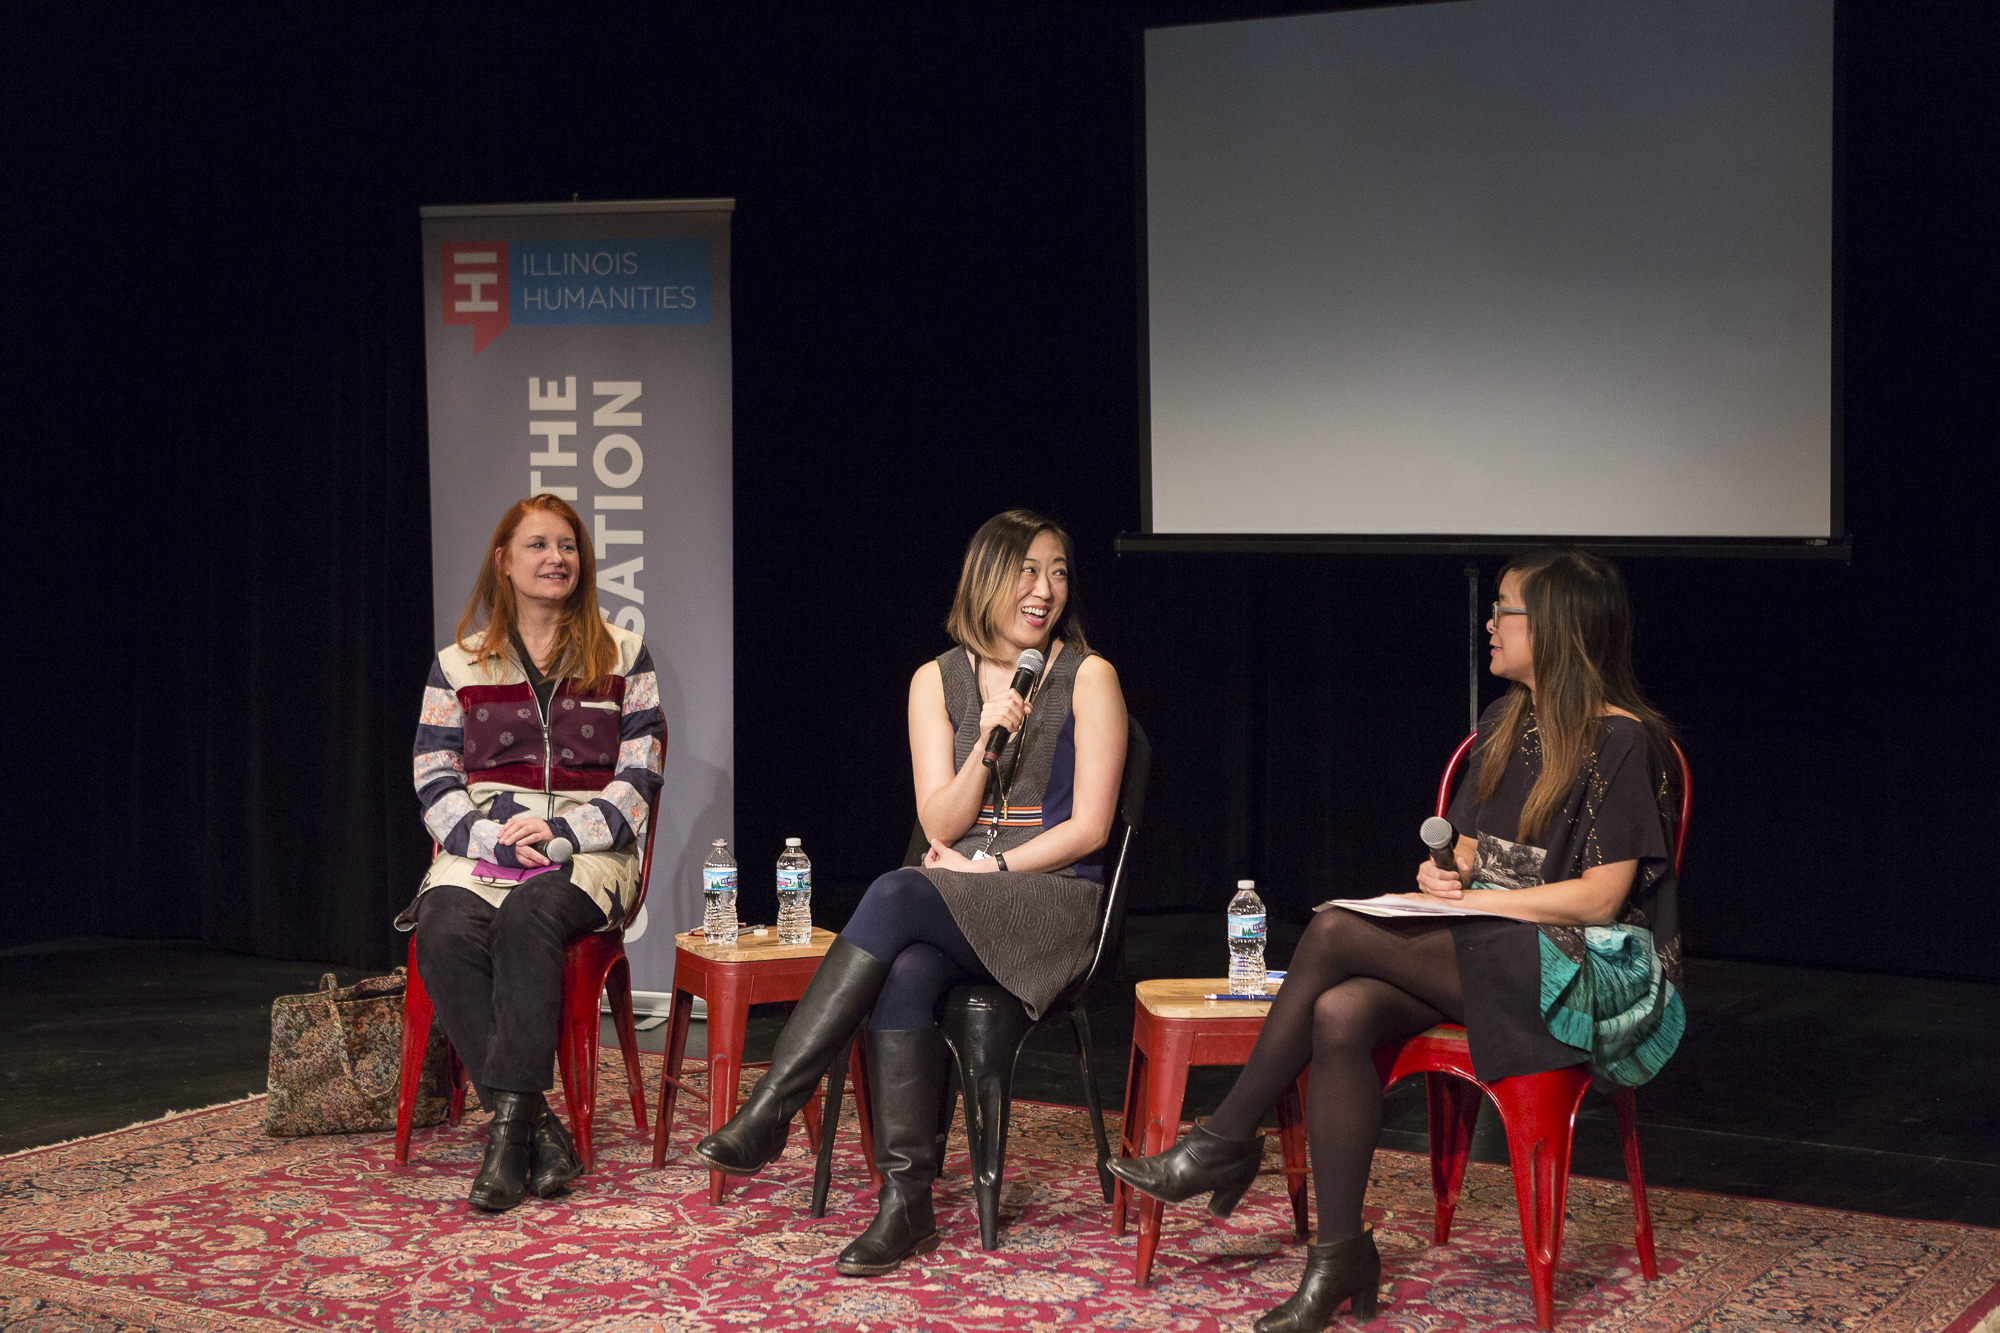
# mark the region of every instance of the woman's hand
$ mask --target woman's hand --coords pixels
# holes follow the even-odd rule
[[[1446,900],[1458,900],[1463,898],[1468,875],[1473,863],[1462,851],[1454,856],[1459,869],[1456,874],[1441,870],[1427,857],[1419,863],[1416,878],[1421,895]]]
[[[554,835],[545,819],[518,814],[507,822],[496,837],[496,842],[513,847],[516,858],[525,867],[533,868],[550,864],[549,859],[531,844],[546,842]]]
[[[990,735],[995,726],[1004,726],[1010,736],[1018,733],[1027,715],[1032,712],[1032,705],[1011,688],[997,697],[982,704],[978,733],[983,738]]]
[[[928,868],[938,868],[965,873],[992,873],[998,870],[998,864],[991,858],[982,858],[976,861],[966,857],[938,839],[931,838],[929,848],[924,858],[924,865]]]

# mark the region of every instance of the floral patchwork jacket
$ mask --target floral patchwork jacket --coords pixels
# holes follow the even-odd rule
[[[432,666],[413,749],[414,782],[426,825],[441,848],[418,893],[441,884],[459,884],[498,904],[508,889],[476,875],[479,860],[517,868],[514,848],[496,843],[502,825],[519,813],[542,817],[577,849],[570,877],[606,914],[609,929],[623,924],[637,891],[640,838],[662,779],[666,730],[651,656],[638,634],[607,624],[620,653],[615,669],[596,689],[586,692],[574,678],[559,682],[544,718],[521,666],[509,658],[503,669],[487,668],[455,643],[441,650]],[[407,930],[415,920],[407,911],[397,924]]]

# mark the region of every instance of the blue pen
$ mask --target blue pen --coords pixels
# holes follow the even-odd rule
[[[1212,993],[1203,995],[1204,1000],[1215,1001],[1268,1001],[1274,997],[1267,994],[1260,994]]]

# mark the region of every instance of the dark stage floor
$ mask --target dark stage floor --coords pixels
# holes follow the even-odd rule
[[[2000,1135],[1995,1135],[1994,1089],[2000,1086],[2000,987],[1696,959],[1688,974],[1689,1037],[1662,1075],[1640,1092],[1641,1138],[1649,1183],[1925,1219],[2000,1227]],[[352,981],[355,970],[218,953],[192,944],[85,939],[0,951],[0,1001],[10,1018],[0,1034],[0,1154],[112,1129],[144,1119],[263,1091],[272,996],[314,989],[323,970]],[[1221,918],[1189,915],[1131,919],[1123,982],[1100,981],[1091,1008],[1098,1083],[1107,1107],[1121,1103],[1131,1026],[1130,980],[1188,974],[1191,957],[1223,967]],[[1034,1038],[1017,1075],[1022,1097],[1082,1104],[1065,1026]],[[1593,1095],[1585,1103],[1573,1164],[1578,1174],[1623,1178],[1608,1100]],[[1422,1088],[1414,1079],[1390,1093],[1382,1142],[1418,1151],[1425,1147]],[[1206,1113],[1230,1085],[1230,1069],[1197,1070],[1189,1089],[1189,1114]],[[1474,1147],[1482,1159],[1505,1160],[1504,1144],[1488,1109]],[[780,1022],[773,1013],[753,1020],[750,1056],[766,1052]],[[1271,964],[1278,966],[1297,935],[1275,928]],[[666,1029],[641,1033],[642,1045],[660,1050]]]

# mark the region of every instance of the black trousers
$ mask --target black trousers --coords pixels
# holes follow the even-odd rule
[[[570,879],[566,866],[511,888],[498,908],[470,889],[445,884],[423,893],[418,906],[416,953],[418,971],[443,1026],[465,1066],[484,1105],[491,1107],[494,1091],[541,1092],[552,1088],[560,1025],[564,948],[568,943],[606,925],[604,913]]]

